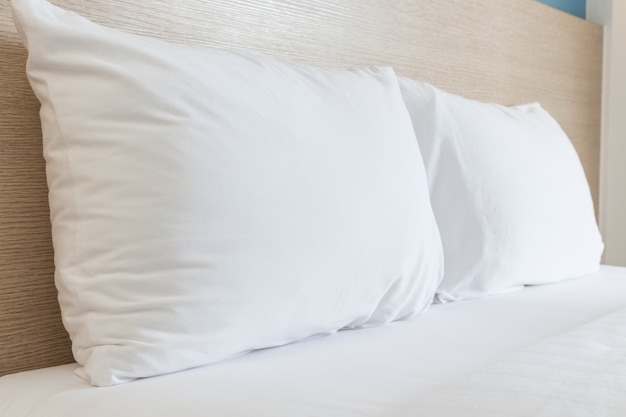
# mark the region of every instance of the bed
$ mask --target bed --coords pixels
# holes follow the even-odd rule
[[[0,181],[0,415],[5,416],[316,416],[621,415],[625,414],[626,269],[598,264],[602,246],[594,214],[598,203],[602,28],[529,0],[425,2],[232,1],[147,2],[14,0],[0,4],[1,89],[0,94]],[[164,139],[161,152],[149,141],[182,126],[185,135],[202,137],[208,126],[246,143],[240,147],[217,141],[208,150]],[[196,270],[215,275],[208,290],[200,284]],[[463,276],[473,261],[472,279],[450,281],[452,275]],[[90,143],[81,142],[85,132],[98,135]],[[206,342],[207,326],[218,335]],[[159,278],[164,270],[179,279]],[[485,140],[468,146],[467,137]],[[223,100],[196,99],[214,94]]]

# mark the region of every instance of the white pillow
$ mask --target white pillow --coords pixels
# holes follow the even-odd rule
[[[288,64],[254,53],[238,53],[172,44],[104,28],[41,0],[12,0],[15,20],[29,54],[27,73],[40,102],[55,252],[56,280],[64,323],[71,337],[80,375],[95,385],[104,386],[203,365],[251,350],[279,345],[343,329],[374,325],[414,316],[429,306],[442,274],[442,247],[429,200],[423,163],[395,75],[390,68],[337,71]]]
[[[554,119],[537,104],[509,108],[504,106],[478,102],[444,92],[430,85],[402,78],[400,84],[411,117],[426,167],[433,208],[439,227],[444,248],[445,269],[444,278],[437,291],[437,299],[442,302],[473,298],[513,290],[526,285],[550,283],[594,272],[598,269],[603,245],[595,219],[590,191],[579,159],[569,139]]]

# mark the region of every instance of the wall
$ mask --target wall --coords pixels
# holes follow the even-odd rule
[[[588,19],[605,26],[603,89],[603,103],[600,205],[600,225],[606,245],[604,263],[626,266],[626,47],[624,43],[626,39],[626,0],[588,0]]]
[[[537,0],[546,4],[556,8],[567,12],[577,16],[584,19],[586,16],[586,6],[587,0]],[[600,0],[603,1],[608,1],[606,0]]]

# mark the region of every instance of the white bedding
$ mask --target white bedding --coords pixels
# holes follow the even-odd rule
[[[626,412],[626,396],[623,391],[626,386],[626,308],[622,308],[601,318],[562,334],[536,344],[507,356],[484,368],[461,377],[456,381],[447,384],[441,389],[407,409],[407,416],[413,415],[416,410],[431,417],[456,415],[488,417],[505,416],[548,416],[552,417],[601,416],[624,416]]]
[[[626,405],[621,398],[626,385],[624,357],[626,348],[626,268],[604,267],[599,273],[583,278],[478,300],[433,306],[428,312],[413,320],[365,330],[344,331],[332,336],[261,351],[210,366],[107,388],[94,388],[72,373],[77,365],[68,365],[0,377],[0,417],[48,417],[273,416],[437,416],[478,415],[482,416],[573,415],[577,411],[584,414],[604,404],[598,415],[626,415]]]

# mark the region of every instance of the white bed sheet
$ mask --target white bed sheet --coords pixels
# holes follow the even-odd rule
[[[0,377],[0,417],[115,417],[284,416],[294,417],[394,416],[410,411],[409,415],[420,415],[420,403],[436,404],[431,398],[445,392],[465,375],[470,375],[518,352],[626,307],[626,268],[603,266],[600,272],[591,276],[547,286],[541,286],[479,300],[437,305],[416,319],[371,329],[341,332],[332,336],[256,352],[214,365],[108,388],[93,388],[72,373],[77,365],[67,365]]]
[[[626,308],[622,308],[574,329],[530,346],[508,355],[485,367],[462,376],[408,407],[405,413],[395,414],[396,417],[413,417],[417,409],[421,415],[432,417],[445,417],[462,415],[466,417],[514,417],[518,416],[549,417],[625,417],[626,410]]]

